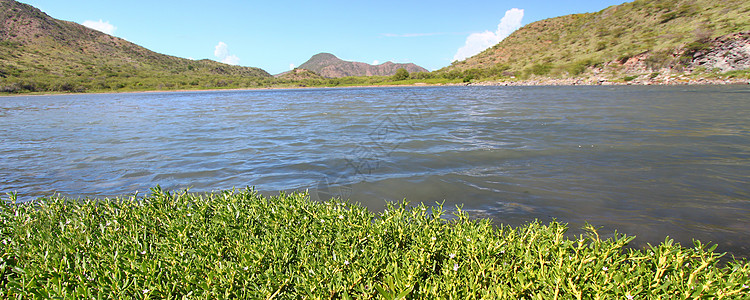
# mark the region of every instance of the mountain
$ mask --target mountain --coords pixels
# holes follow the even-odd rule
[[[239,82],[247,83],[271,76],[266,71],[257,68],[234,66],[208,60],[195,61],[157,53],[122,39],[88,28],[76,23],[55,19],[29,5],[10,0],[0,0],[0,92],[45,91],[75,91],[119,89],[123,88],[140,89],[156,89],[230,86]]]
[[[331,78],[337,78],[351,76],[390,76],[395,74],[398,69],[402,68],[411,73],[418,72],[427,72],[429,71],[412,63],[398,63],[388,62],[377,65],[371,65],[366,63],[358,62],[345,61],[338,58],[334,55],[329,53],[320,53],[313,56],[306,62],[299,66],[298,68],[312,71],[324,77]]]
[[[598,12],[563,16],[531,23],[521,28],[496,45],[472,57],[442,69],[437,73],[486,78],[535,77],[594,77],[631,79],[646,75],[652,77],[671,72],[712,73],[750,69],[750,0],[639,0],[607,8]]]

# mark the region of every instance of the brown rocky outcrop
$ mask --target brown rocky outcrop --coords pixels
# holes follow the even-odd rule
[[[621,74],[634,74],[654,72],[694,72],[702,68],[703,70],[724,72],[750,69],[750,32],[742,32],[718,37],[710,40],[698,41],[668,52],[647,51],[636,55],[605,63],[600,67],[592,69],[594,74],[603,73],[607,68],[618,67]]]
[[[696,52],[693,56],[692,68],[703,67],[710,70],[715,69],[725,72],[739,70],[750,69],[750,32],[743,32],[720,37],[715,39],[710,42],[710,47],[703,51]]]

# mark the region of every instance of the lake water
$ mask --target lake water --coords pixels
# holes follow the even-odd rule
[[[231,91],[0,97],[0,194],[17,191],[21,200],[58,194],[75,197],[107,197],[146,192],[157,184],[166,189],[199,192],[250,186],[271,195],[280,191],[308,190],[314,200],[342,196],[380,211],[386,201],[405,199],[425,203],[445,202],[446,208],[461,205],[474,217],[490,218],[499,223],[518,225],[534,220],[567,222],[575,234],[586,221],[603,228],[604,233],[615,230],[637,236],[636,245],[661,242],[668,235],[688,247],[692,238],[719,243],[719,250],[750,257],[750,86],[687,87],[421,87]]]

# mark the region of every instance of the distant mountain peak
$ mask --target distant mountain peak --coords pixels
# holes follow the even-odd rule
[[[309,70],[328,78],[335,78],[351,76],[389,76],[394,74],[398,69],[403,68],[411,73],[416,72],[429,72],[426,69],[412,63],[394,63],[389,61],[378,65],[373,65],[361,62],[355,62],[342,60],[331,53],[322,52],[314,55],[308,60],[297,68]]]
[[[310,60],[315,59],[334,59],[341,60],[333,54],[324,52],[313,55]]]

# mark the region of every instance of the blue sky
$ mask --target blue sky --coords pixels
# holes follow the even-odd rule
[[[185,0],[179,1],[135,0],[123,1],[101,0],[20,0],[39,9],[55,18],[93,26],[157,52],[192,59],[211,59],[244,66],[260,67],[272,74],[281,73],[303,63],[313,55],[322,52],[332,53],[342,59],[378,64],[388,61],[399,62],[412,62],[431,70],[447,66],[455,59],[469,55],[485,44],[493,44],[508,31],[538,20],[574,13],[594,12],[628,1],[616,0],[585,0],[579,1],[557,0],[526,0],[472,1],[462,4],[456,1],[393,1],[389,0],[371,1],[236,1],[224,0],[202,1]]]

